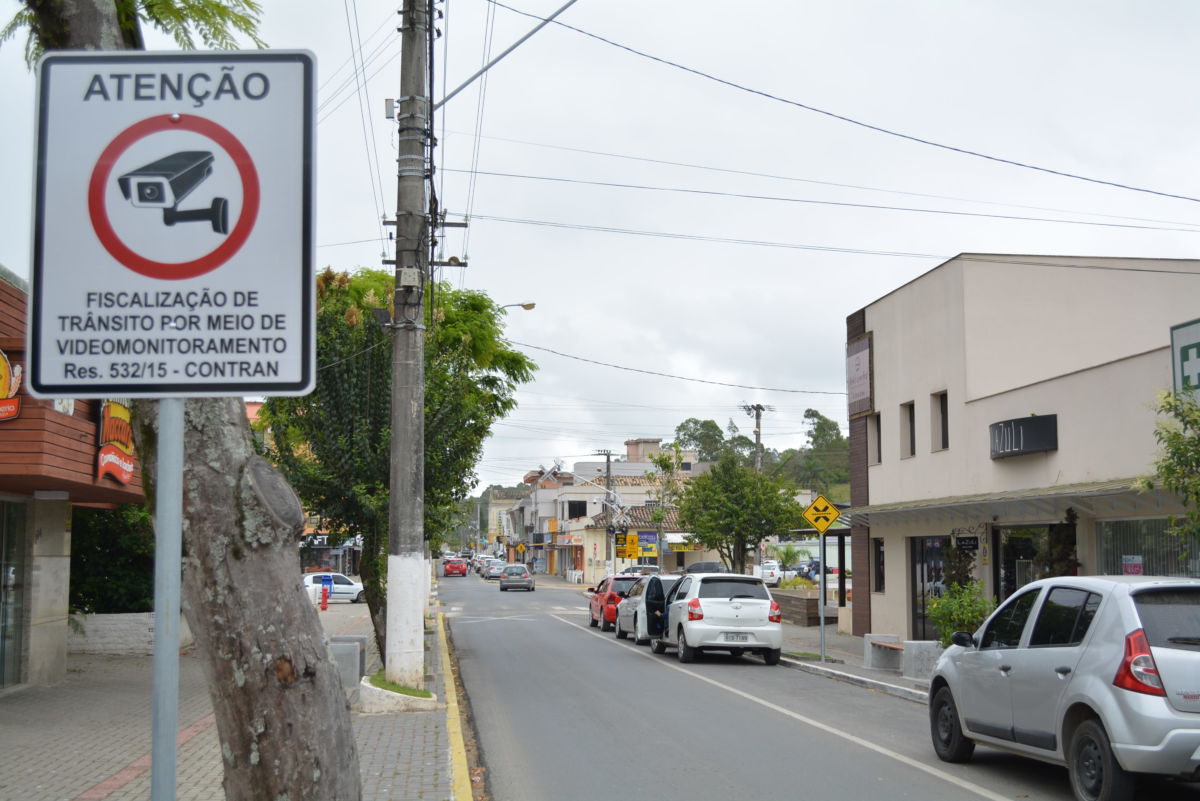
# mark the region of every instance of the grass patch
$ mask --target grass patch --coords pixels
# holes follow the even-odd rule
[[[425,698],[431,698],[432,694],[426,690],[406,687],[393,683],[386,679],[385,674],[385,670],[382,669],[370,677],[370,683],[374,686],[381,689],[414,697]]]

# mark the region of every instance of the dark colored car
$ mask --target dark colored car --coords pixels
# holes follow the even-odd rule
[[[727,571],[720,561],[701,561],[688,566],[684,570],[685,573],[723,573]]]
[[[592,594],[590,601],[590,618],[589,625],[593,627],[599,626],[602,631],[610,631],[615,626],[617,606],[626,595],[628,591],[642,576],[635,574],[619,574],[605,577],[595,588],[589,588],[588,592]]]

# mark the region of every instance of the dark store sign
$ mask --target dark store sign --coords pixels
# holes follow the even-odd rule
[[[979,536],[959,536],[955,542],[956,546],[959,550],[968,551],[977,551],[979,547]]]
[[[1047,451],[1057,450],[1057,415],[1037,415],[989,424],[990,458],[997,459]]]

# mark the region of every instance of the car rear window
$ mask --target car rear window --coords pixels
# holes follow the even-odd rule
[[[639,580],[640,576],[630,576],[626,577],[618,577],[614,578],[609,589],[610,592],[619,592],[628,591],[631,586]]]
[[[512,575],[523,576],[526,572],[526,568],[519,566],[507,566],[504,571],[508,575]]]
[[[744,597],[768,600],[770,595],[760,580],[745,580],[728,578],[702,580],[697,597],[704,598],[723,598]]]
[[[1149,643],[1152,647],[1200,650],[1200,588],[1183,588],[1144,591],[1136,593],[1133,597]]]

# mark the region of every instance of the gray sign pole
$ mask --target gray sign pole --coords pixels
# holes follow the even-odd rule
[[[823,664],[826,660],[825,606],[826,602],[826,568],[825,535],[822,531],[819,535],[819,554],[820,558],[819,575],[819,593],[820,597],[818,603],[820,646],[820,660]]]
[[[179,666],[182,512],[182,488],[184,440],[184,400],[179,397],[159,400],[159,429],[156,486],[155,529],[156,533],[154,598],[155,634],[153,667],[151,801],[174,801],[176,796]]]

